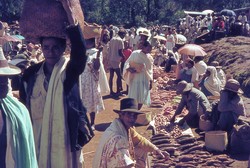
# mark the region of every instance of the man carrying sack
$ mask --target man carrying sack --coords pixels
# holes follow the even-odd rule
[[[31,66],[24,72],[20,92],[20,98],[30,111],[34,134],[37,159],[40,168],[81,168],[83,160],[81,150],[83,146],[90,141],[93,135],[86,113],[80,98],[78,83],[79,76],[84,70],[87,58],[86,53],[86,49],[80,26],[79,18],[75,17],[75,7],[79,1],[68,1],[64,0],[60,1],[52,1],[26,0],[24,4],[24,9],[31,4],[38,3],[33,7],[40,11],[40,8],[47,10],[44,15],[35,13],[31,15],[37,15],[40,17],[51,14],[51,16],[60,15],[68,16],[66,20],[63,19],[58,21],[55,17],[55,21],[39,20],[47,23],[38,28],[36,24],[32,24],[38,20],[30,18],[28,14],[23,12],[20,24],[23,34],[27,39],[40,41],[45,60],[38,64]],[[71,42],[70,59],[64,56],[64,52],[66,48],[66,41],[68,38]],[[57,25],[65,25],[64,20],[71,25],[63,28]],[[33,28],[33,32],[27,31]],[[61,11],[63,13],[56,13]]]

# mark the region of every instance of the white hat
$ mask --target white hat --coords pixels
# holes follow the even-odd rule
[[[19,74],[20,72],[21,74],[21,70],[18,67],[11,65],[8,64],[8,62],[4,56],[2,48],[2,46],[0,46],[0,76],[15,75]]]
[[[192,89],[193,85],[191,83],[187,83],[187,82],[183,80],[184,81],[180,81],[177,85],[176,92],[178,94],[182,94],[184,92],[190,91]]]

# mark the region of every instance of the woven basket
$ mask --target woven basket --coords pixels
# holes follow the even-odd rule
[[[65,22],[67,22],[67,15],[60,1],[53,0],[24,0],[23,8],[20,20],[20,31],[25,37],[27,41],[35,43],[39,43],[39,37],[53,37],[66,38],[65,26]],[[73,15],[78,21],[83,30],[84,24],[84,19],[83,12],[81,8],[79,0],[60,0],[63,1],[69,1],[72,8]]]
[[[208,120],[206,120],[204,119],[205,115],[204,114],[200,116],[199,125],[199,129],[203,131],[209,131],[213,130],[214,126],[212,122]]]
[[[205,133],[205,145],[208,151],[215,151],[222,152],[226,150],[228,143],[227,132],[223,131],[209,131]]]
[[[101,34],[101,30],[102,30],[101,26],[100,26],[96,24],[90,24],[85,22],[84,27],[83,35],[85,39],[96,38],[100,38]]]

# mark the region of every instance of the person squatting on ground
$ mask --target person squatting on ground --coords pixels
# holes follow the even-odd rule
[[[222,69],[222,66],[220,66],[218,61],[212,61],[210,65],[215,67],[217,72],[217,75],[221,83],[221,88],[225,86],[226,82],[226,78],[227,78],[225,73]]]
[[[238,121],[239,116],[245,116],[246,114],[243,100],[240,96],[240,94],[243,94],[243,92],[240,88],[240,85],[238,81],[234,79],[229,79],[226,83],[226,84],[223,90],[221,90],[220,96],[220,100],[218,104],[218,111],[220,112],[220,116],[217,124],[219,129],[227,132],[230,133],[233,127],[233,125],[237,123]]]
[[[189,126],[192,127],[197,127],[199,122],[199,117],[203,114],[205,114],[211,112],[211,106],[207,98],[204,94],[204,93],[197,89],[193,87],[194,86],[190,83],[185,82],[187,81],[182,81],[178,83],[176,91],[177,94],[181,94],[182,97],[180,102],[175,112],[175,113],[171,119],[171,122],[174,122],[176,118],[177,115],[181,114],[181,113],[185,106],[186,107],[188,111],[188,113],[180,122],[179,120],[179,125],[183,125],[185,121],[186,121]]]
[[[147,168],[146,160],[147,160],[147,152],[153,152],[163,158],[168,159],[170,155],[166,151],[162,151],[144,137],[137,133],[134,126],[138,115],[143,113],[138,110],[138,104],[135,99],[129,98],[125,98],[120,101],[120,110],[114,110],[119,116],[119,118],[116,118],[107,129],[106,129],[101,138],[94,157],[93,162],[93,168],[114,168],[118,167],[135,168],[135,167],[140,168]]]
[[[8,81],[8,77],[22,73],[20,69],[14,66],[9,66],[3,54],[2,48],[0,46],[0,168],[8,168],[12,167],[19,168],[37,168],[38,166],[36,156],[32,125],[27,108],[15,98],[11,95],[7,93],[9,93]]]
[[[202,78],[200,82],[199,83],[200,88],[201,86],[201,91],[207,96],[220,96],[221,84],[221,82],[217,75],[217,71],[215,67],[213,66],[208,66],[205,74]]]

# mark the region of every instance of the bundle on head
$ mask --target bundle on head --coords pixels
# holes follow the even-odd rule
[[[51,37],[66,38],[65,25],[68,21],[67,15],[64,9],[61,1],[68,1],[68,3],[72,9],[72,13],[79,23],[82,29],[84,25],[84,19],[83,12],[79,0],[62,0],[58,1],[54,0],[24,0],[22,12],[20,20],[20,28],[21,32],[26,38],[26,40],[35,43],[39,43],[39,37]]]

